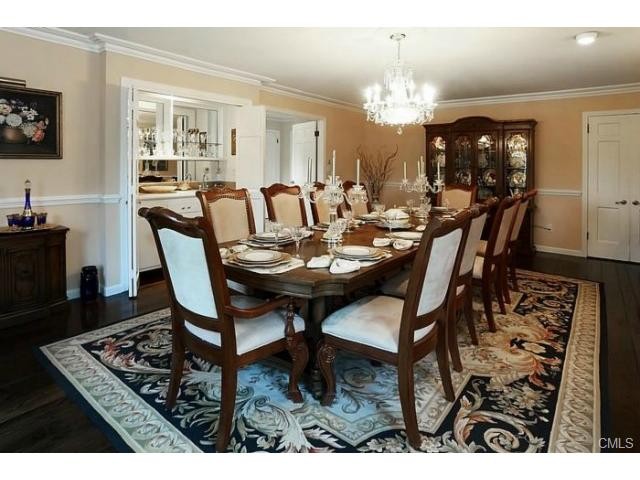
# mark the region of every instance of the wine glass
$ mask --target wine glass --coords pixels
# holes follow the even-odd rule
[[[381,203],[377,203],[373,205],[374,210],[378,216],[378,217],[382,217],[385,211],[385,204]]]
[[[295,242],[295,258],[301,258],[299,252],[300,247],[300,243],[306,232],[306,227],[298,225],[293,225],[289,227],[289,229],[292,237]]]
[[[346,230],[348,226],[348,221],[344,218],[340,218],[336,220],[337,229],[339,233],[339,237],[341,240],[343,234]]]
[[[274,247],[271,248],[274,250],[279,250],[283,249],[279,246],[279,235],[280,233],[283,229],[283,224],[275,221],[270,221],[271,230],[275,235],[275,243]]]
[[[394,223],[398,218],[398,212],[394,210],[394,211],[387,212],[386,216],[386,220],[389,231],[389,237],[391,237],[393,232],[392,233]]]
[[[349,233],[349,228],[352,223],[353,216],[353,212],[349,209],[345,209],[342,213],[343,217],[346,221],[347,223],[347,227],[346,232]]]
[[[408,212],[410,215],[413,211],[414,200],[412,199],[408,199],[406,202],[407,208],[408,208]]]

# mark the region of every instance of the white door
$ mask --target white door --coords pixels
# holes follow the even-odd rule
[[[628,199],[630,203],[629,207],[630,223],[630,261],[640,263],[640,114],[632,115],[631,135],[636,144],[632,148],[633,151],[632,158],[628,171],[629,182],[631,189]]]
[[[262,231],[264,227],[265,208],[263,199],[259,190],[264,184],[264,169],[266,149],[266,112],[264,106],[244,106],[237,109],[236,120],[236,188],[246,188],[251,192],[253,210],[256,227],[256,231]]]
[[[588,153],[588,256],[627,261],[631,260],[631,253],[634,234],[632,216],[632,210],[640,208],[633,205],[634,195],[638,198],[639,182],[632,177],[637,174],[640,152],[640,133],[638,119],[640,115],[605,115],[589,117]]]
[[[318,177],[319,171],[317,171],[317,141],[316,133],[318,130],[316,121],[311,121],[292,125],[291,148],[291,159],[290,180],[297,185],[301,185],[306,183],[308,177],[309,161],[311,162],[311,181],[323,181],[323,179]]]
[[[280,158],[281,154],[280,145],[280,132],[277,130],[266,130],[266,154],[265,177],[265,186],[267,186],[280,182]]]

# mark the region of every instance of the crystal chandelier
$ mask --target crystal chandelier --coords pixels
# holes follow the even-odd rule
[[[433,110],[437,105],[434,101],[435,92],[431,87],[425,84],[422,90],[422,94],[416,92],[413,77],[413,71],[401,60],[400,51],[401,41],[405,38],[405,34],[397,33],[392,35],[391,39],[397,42],[397,58],[394,64],[386,68],[384,78],[384,95],[379,85],[367,88],[365,95],[366,101],[363,106],[367,113],[367,120],[380,125],[398,126],[397,133],[402,135],[402,128],[407,125],[414,124],[422,124],[433,120]]]

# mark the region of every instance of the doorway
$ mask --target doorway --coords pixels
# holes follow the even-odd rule
[[[592,112],[586,116],[587,120],[586,161],[587,165],[587,256],[624,261],[640,262],[640,112],[617,113],[613,112]]]

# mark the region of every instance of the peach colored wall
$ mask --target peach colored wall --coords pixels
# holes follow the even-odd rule
[[[582,191],[582,114],[589,111],[622,110],[640,107],[640,93],[631,93],[527,102],[481,105],[462,107],[437,107],[433,123],[444,123],[468,116],[485,116],[501,120],[533,118],[537,120],[535,152],[535,184],[538,189]],[[534,242],[539,245],[568,250],[580,250],[582,245],[581,232],[581,196],[570,196],[545,195],[538,198],[535,225],[551,224],[554,228],[551,232],[536,228]],[[399,144],[400,160],[396,165],[392,181],[400,181],[402,173],[401,161],[406,158],[408,163],[414,163],[418,156],[424,153],[425,146],[424,131],[423,127],[410,127],[399,137],[393,128],[381,127],[368,123],[365,129],[365,143],[371,147]],[[388,187],[384,195],[389,203],[402,203],[404,196],[393,187]]]

